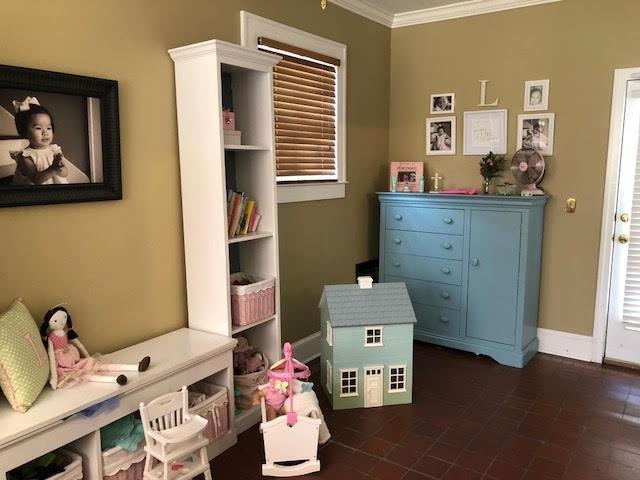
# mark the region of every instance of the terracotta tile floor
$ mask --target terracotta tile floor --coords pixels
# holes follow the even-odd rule
[[[434,479],[561,480],[640,480],[640,373],[539,354],[523,369],[504,367],[485,357],[420,343],[415,343],[414,400],[412,405],[337,411],[331,411],[320,387],[316,389],[333,438],[320,449],[321,472],[301,478],[339,480],[343,479],[416,480]],[[256,426],[240,436],[238,444],[211,462],[216,480],[252,480],[263,477],[259,473],[263,458],[263,446],[258,431]],[[317,386],[319,365],[317,359],[311,365]]]

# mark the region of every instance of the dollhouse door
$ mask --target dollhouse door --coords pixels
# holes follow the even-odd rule
[[[378,407],[383,405],[383,392],[382,367],[369,367],[365,369],[365,391],[364,406],[365,408],[374,407]]]

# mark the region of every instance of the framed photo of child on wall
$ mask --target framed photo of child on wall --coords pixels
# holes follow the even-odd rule
[[[0,206],[19,206],[122,199],[119,134],[118,86],[116,81],[9,66],[0,66]]]
[[[426,155],[455,155],[456,151],[456,116],[448,117],[434,117],[426,119]]]
[[[526,148],[532,148],[538,151],[545,156],[549,156],[553,155],[555,120],[555,114],[551,113],[545,113],[541,114],[523,114],[518,116],[517,141],[517,149]]]
[[[548,110],[549,100],[550,81],[546,79],[544,80],[531,80],[525,82],[524,97],[524,111],[541,111]]]

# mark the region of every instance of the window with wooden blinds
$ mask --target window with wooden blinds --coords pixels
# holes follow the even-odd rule
[[[337,142],[337,117],[338,107],[337,82],[340,60],[324,55],[266,38],[261,36],[258,40],[258,49],[280,55],[284,59],[274,67],[274,83],[273,88],[275,123],[277,180],[279,183],[296,182],[338,181]]]

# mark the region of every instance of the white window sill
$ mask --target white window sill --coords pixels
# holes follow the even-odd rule
[[[350,394],[340,394],[340,398],[358,397],[358,393],[352,393]]]
[[[388,393],[390,394],[399,393],[403,393],[407,391],[406,389],[400,389],[396,390],[389,390]]]
[[[385,345],[382,343],[375,343],[373,344],[364,344],[364,347],[368,347],[366,348],[373,347],[382,347]]]
[[[288,203],[320,200],[345,198],[345,186],[347,182],[336,182],[334,183],[315,183],[293,184],[281,184],[277,186],[277,195],[278,203]]]

